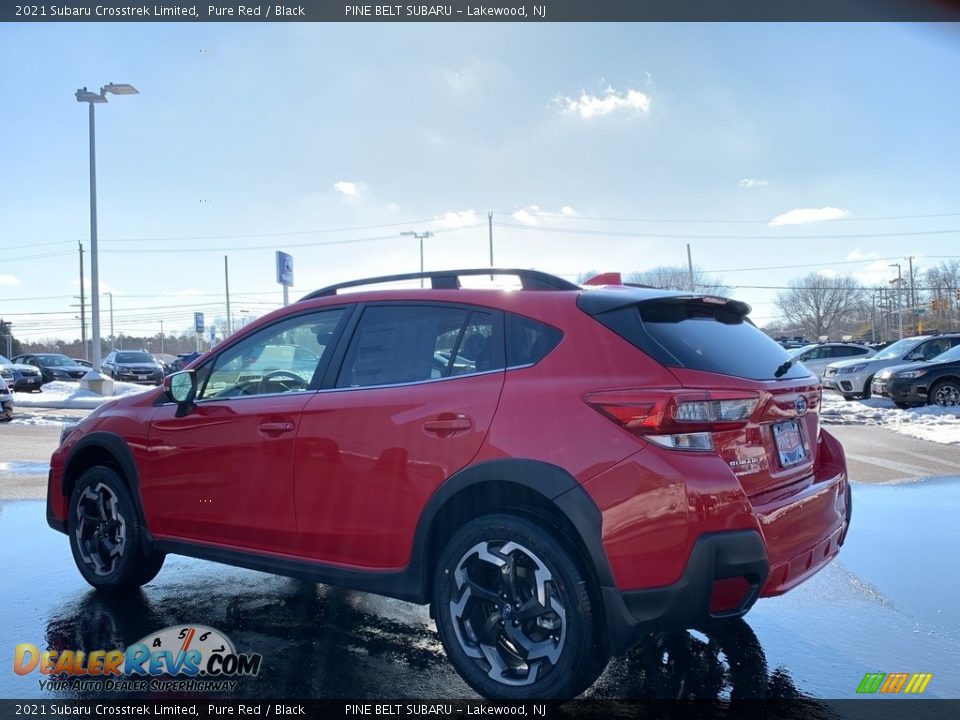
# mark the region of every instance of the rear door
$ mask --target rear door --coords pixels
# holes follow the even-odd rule
[[[311,398],[304,409],[297,438],[294,486],[298,532],[308,554],[320,561],[370,568],[400,568],[408,562],[417,521],[429,497],[450,475],[467,465],[477,454],[496,411],[504,380],[503,341],[499,312],[450,304],[374,304],[366,306],[348,344],[338,351],[342,358],[334,358],[324,389]]]

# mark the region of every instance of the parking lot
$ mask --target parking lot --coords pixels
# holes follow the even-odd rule
[[[744,620],[714,630],[670,633],[613,662],[587,695],[598,698],[852,697],[866,672],[925,672],[934,674],[924,696],[955,697],[960,690],[960,578],[954,551],[960,544],[954,509],[960,504],[960,464],[953,446],[916,439],[884,428],[857,425],[831,428],[845,444],[853,483],[854,525],[838,560],[801,587],[783,597],[760,601]],[[448,665],[426,608],[364,594],[178,557],[170,557],[160,575],[140,592],[121,597],[100,596],[85,584],[74,567],[66,539],[46,526],[42,500],[46,456],[57,440],[59,410],[33,410],[2,430],[16,435],[17,456],[0,467],[0,481],[7,499],[0,502],[0,562],[13,582],[2,601],[4,648],[24,642],[90,650],[124,646],[159,628],[182,623],[206,624],[224,631],[242,651],[262,653],[265,663],[258,676],[242,681],[236,692],[248,697],[469,697],[474,694]],[[0,674],[0,694],[7,697],[51,697],[39,684],[37,675],[22,677]]]

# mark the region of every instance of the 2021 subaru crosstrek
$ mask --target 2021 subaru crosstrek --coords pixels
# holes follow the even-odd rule
[[[80,573],[98,589],[149,583],[171,552],[430,604],[447,655],[468,683],[484,696],[504,698],[575,696],[594,681],[611,655],[625,652],[652,630],[699,626],[741,616],[760,598],[782,594],[813,575],[837,554],[850,522],[850,496],[843,449],[818,423],[819,381],[746,318],[750,308],[737,300],[625,286],[581,287],[538,271],[482,269],[375,278],[325,288],[246,327],[156,389],[107,403],[66,433],[52,457],[48,496],[48,523],[67,534]],[[461,277],[492,274],[518,277],[522,290],[461,288]],[[342,289],[411,278],[429,279],[428,289],[369,289],[343,294]]]

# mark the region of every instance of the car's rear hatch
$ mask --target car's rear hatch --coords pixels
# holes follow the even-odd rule
[[[657,291],[604,289],[582,293],[579,305],[583,310],[668,368],[677,380],[676,387],[623,389],[591,395],[587,400],[651,442],[676,450],[714,452],[724,459],[754,502],[764,502],[809,483],[816,463],[820,381],[799,363],[791,363],[787,352],[748,320],[749,306],[741,302],[714,297]]]

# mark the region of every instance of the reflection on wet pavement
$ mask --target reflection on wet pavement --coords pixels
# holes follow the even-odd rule
[[[735,698],[852,697],[865,672],[933,672],[926,696],[960,696],[959,627],[960,585],[955,559],[960,537],[952,508],[960,507],[960,482],[952,480],[892,487],[855,485],[853,529],[839,559],[812,580],[782,598],[761,601],[745,619],[699,631],[666,633],[613,663],[588,694],[596,698]],[[427,609],[370,595],[178,557],[169,557],[158,578],[141,590],[121,597],[94,592],[81,579],[72,562],[66,538],[46,527],[43,502],[0,503],[0,566],[5,570],[7,592],[3,594],[0,639],[9,659],[15,644],[29,642],[57,649],[119,649],[161,628],[181,624],[206,624],[224,632],[242,652],[260,652],[264,662],[258,676],[240,681],[239,697],[431,698],[474,696],[448,664]],[[40,674],[22,677],[5,670],[0,673],[0,696],[21,698],[53,695],[39,687]]]

